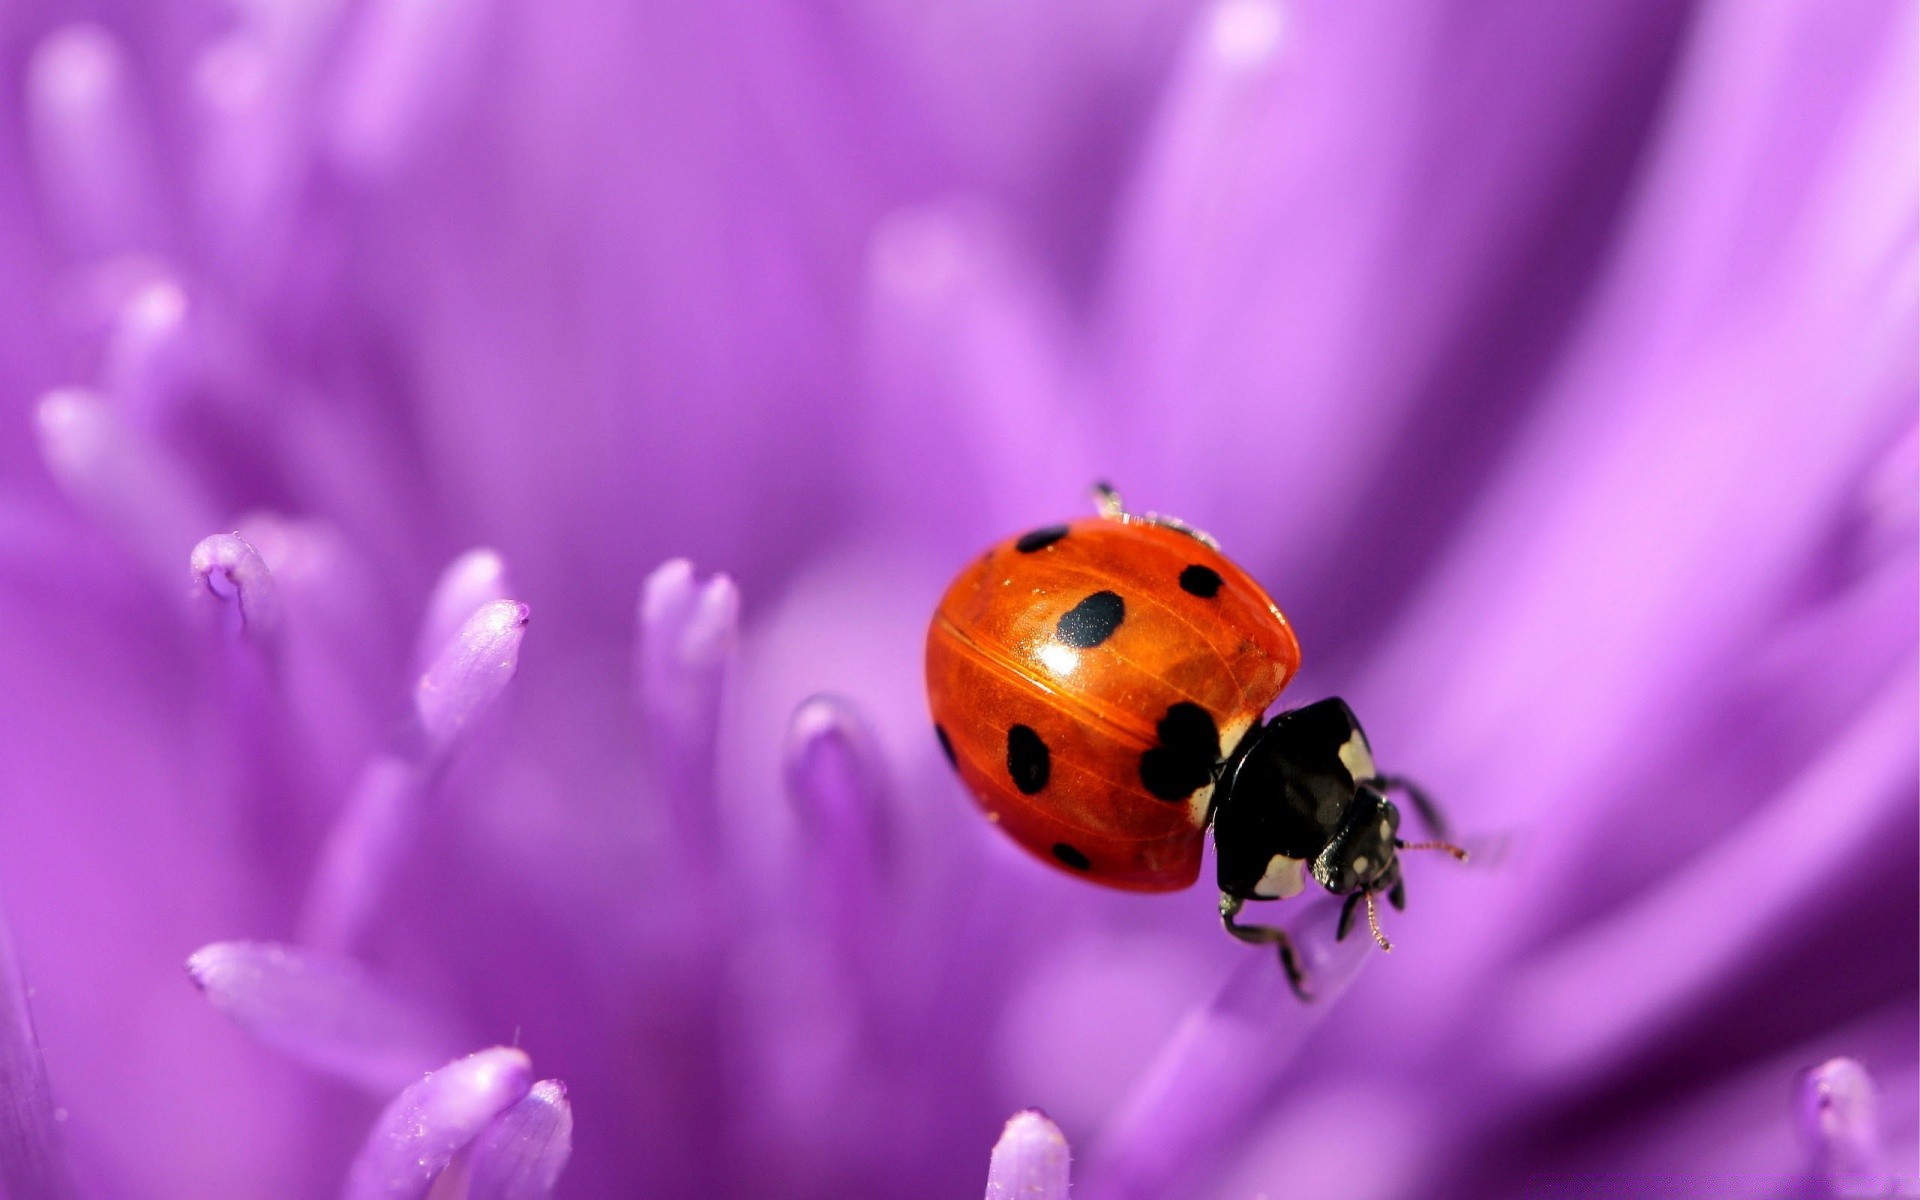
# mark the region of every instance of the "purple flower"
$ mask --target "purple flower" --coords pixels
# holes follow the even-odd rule
[[[1738,1179],[1831,1194],[1915,1177],[1917,793],[1917,149],[1913,7],[1856,0],[1354,5],[1326,0],[1134,0],[1029,6],[471,0],[89,6],[29,0],[0,16],[0,1058],[0,1187],[13,1197],[949,1196],[1065,1195],[1129,1200],[1320,1194],[1402,1197],[1670,1191]],[[1296,1002],[1271,954],[1221,937],[1210,897],[1113,894],[1033,863],[974,813],[928,730],[919,666],[926,619],[948,577],[991,540],[1086,511],[1094,478],[1210,531],[1274,594],[1300,632],[1307,666],[1282,703],[1346,696],[1388,768],[1421,780],[1481,854],[1408,863],[1408,911],[1382,913],[1395,951],[1333,938],[1336,903],[1282,906],[1320,998]]]

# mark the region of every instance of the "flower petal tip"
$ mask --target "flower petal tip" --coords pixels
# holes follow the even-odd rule
[[[237,534],[215,534],[201,540],[189,554],[193,595],[211,601],[224,615],[223,620],[234,634],[258,641],[272,636],[278,631],[281,609],[277,586],[269,568],[257,550]]]
[[[434,1063],[444,1062],[456,1037],[448,1020],[392,993],[352,959],[314,949],[269,942],[235,941],[211,944],[194,953],[186,962],[187,976],[211,1004],[260,1041],[313,1068],[381,1094],[390,1093],[420,1079]]]
[[[1065,1200],[1068,1194],[1071,1153],[1067,1141],[1057,1125],[1037,1108],[1018,1112],[1007,1121],[992,1154],[985,1200]]]
[[[1864,1066],[1852,1058],[1836,1057],[1806,1071],[1800,1080],[1798,1114],[1801,1133],[1814,1175],[1831,1183],[1844,1184],[1867,1181],[1879,1175],[1884,1167],[1877,1112],[1877,1089]]]
[[[476,547],[458,556],[443,570],[430,597],[420,631],[416,660],[423,671],[459,633],[466,621],[484,605],[511,597],[506,564],[502,554],[488,547]]]
[[[573,1119],[565,1085],[555,1078],[535,1083],[524,1098],[500,1114],[476,1140],[469,1154],[470,1167],[467,1200],[543,1200],[550,1195],[570,1157]]]
[[[436,754],[449,749],[458,735],[501,695],[517,668],[519,651],[530,616],[528,605],[510,600],[493,600],[482,605],[465,620],[421,678],[415,692],[416,711],[429,744]]]
[[[422,1200],[453,1158],[495,1120],[527,1096],[533,1084],[531,1061],[521,1049],[496,1046],[456,1060],[404,1089],[382,1112],[355,1159],[343,1195],[346,1200]]]

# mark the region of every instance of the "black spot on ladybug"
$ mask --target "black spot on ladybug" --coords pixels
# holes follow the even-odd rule
[[[1067,536],[1069,531],[1066,525],[1055,525],[1034,530],[1021,536],[1015,543],[1015,549],[1022,553],[1032,553],[1049,546]]]
[[[1050,773],[1050,753],[1045,743],[1033,729],[1023,724],[1015,724],[1008,731],[1007,762],[1010,776],[1017,789],[1027,795],[1037,794],[1046,786]]]
[[[1156,727],[1160,744],[1141,755],[1140,778],[1151,795],[1169,802],[1183,802],[1196,790],[1211,781],[1214,768],[1219,756],[1219,738],[1215,722],[1204,708],[1189,702],[1180,702],[1171,706]]]
[[[937,723],[934,726],[934,731],[943,752],[947,760],[954,769],[958,769],[957,758],[949,736],[942,726]]]
[[[1203,565],[1195,564],[1186,567],[1179,576],[1179,583],[1182,589],[1189,593],[1202,598],[1213,598],[1217,593],[1222,583],[1220,575],[1210,568]]]
[[[1060,617],[1056,630],[1059,641],[1074,647],[1084,649],[1095,647],[1106,641],[1124,620],[1125,606],[1123,599],[1115,592],[1103,590],[1088,596]]]
[[[1091,863],[1086,855],[1074,847],[1065,843],[1055,843],[1052,848],[1052,853],[1056,859],[1067,866],[1080,871],[1090,870]]]

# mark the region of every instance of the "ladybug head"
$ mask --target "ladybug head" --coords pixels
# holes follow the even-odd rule
[[[1312,870],[1315,880],[1332,893],[1342,895],[1363,892],[1377,892],[1389,888],[1398,877],[1397,834],[1401,819],[1398,809],[1373,788],[1363,785],[1356,790],[1354,798],[1334,835],[1314,861]]]

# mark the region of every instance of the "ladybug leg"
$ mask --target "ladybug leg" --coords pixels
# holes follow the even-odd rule
[[[1419,815],[1422,824],[1434,838],[1445,839],[1449,837],[1449,823],[1426,791],[1406,778],[1397,776],[1380,776],[1373,782],[1383,792],[1400,792],[1408,798]]]
[[[1336,941],[1344,941],[1352,929],[1356,913],[1364,899],[1363,893],[1356,892],[1350,894],[1343,905],[1336,929]]]
[[[1287,975],[1290,986],[1300,1001],[1311,1003],[1315,999],[1307,987],[1308,977],[1301,965],[1289,935],[1282,929],[1270,926],[1240,924],[1235,919],[1245,903],[1244,899],[1223,893],[1220,902],[1220,910],[1223,927],[1230,934],[1241,941],[1256,945],[1276,945],[1281,963]]]
[[[1406,902],[1404,883],[1401,879],[1396,878],[1387,894],[1389,903],[1398,911],[1404,911]]]
[[[1094,500],[1099,516],[1111,520],[1125,520],[1126,514],[1121,496],[1110,483],[1102,480],[1094,482],[1093,489]]]

